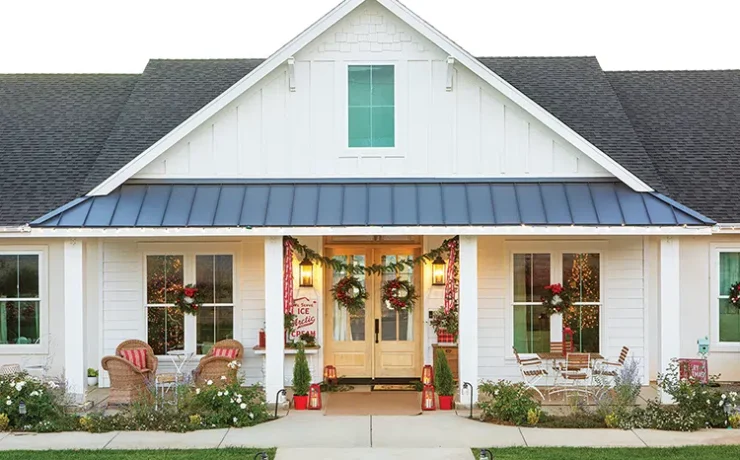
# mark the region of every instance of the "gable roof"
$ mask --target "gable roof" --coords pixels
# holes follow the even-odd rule
[[[713,71],[669,71],[605,72],[607,77],[616,91],[640,141],[651,157],[669,195],[678,201],[722,223],[740,223],[740,188],[733,172],[740,171],[740,70],[717,70]]]
[[[139,75],[19,74],[0,74],[0,226],[25,224],[37,217],[79,196],[79,186],[98,155]]]
[[[344,0],[344,1],[264,61],[251,72],[169,132],[94,188],[88,195],[106,195],[129,179],[159,156],[226,106],[307,45],[368,0]],[[396,0],[370,0],[378,3],[459,62],[479,77],[589,157],[599,165],[636,191],[652,191],[651,187],[582,136],[513,86]]]

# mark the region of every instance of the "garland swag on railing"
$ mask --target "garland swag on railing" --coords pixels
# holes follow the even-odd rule
[[[330,267],[335,271],[344,271],[349,274],[357,274],[364,273],[368,274],[397,273],[421,263],[431,262],[439,256],[443,256],[449,252],[455,252],[459,246],[459,237],[455,236],[444,241],[441,246],[415,258],[410,260],[403,260],[385,265],[381,264],[376,264],[365,266],[349,265],[339,260],[324,256],[299,242],[296,238],[289,236],[284,236],[285,241],[289,243],[292,250],[302,258],[307,258],[314,263]]]

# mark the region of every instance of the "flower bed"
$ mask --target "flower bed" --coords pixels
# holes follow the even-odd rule
[[[214,382],[209,380],[203,386],[196,388],[185,386],[178,388],[178,404],[167,403],[156,406],[153,387],[150,394],[145,394],[136,402],[113,415],[106,415],[102,412],[94,412],[83,415],[67,413],[69,402],[64,388],[53,382],[44,382],[24,374],[11,376],[0,376],[0,399],[5,402],[0,408],[0,431],[22,431],[45,432],[72,431],[104,432],[109,431],[169,431],[182,432],[200,429],[251,426],[270,419],[262,389],[256,386],[243,386],[241,380],[231,380],[224,376],[223,381]]]

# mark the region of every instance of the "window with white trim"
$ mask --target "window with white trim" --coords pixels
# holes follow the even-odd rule
[[[0,254],[0,344],[8,344],[25,345],[39,343],[41,334],[40,327],[40,305],[39,254]]]
[[[554,252],[514,253],[512,262],[513,298],[512,306],[513,330],[513,345],[519,353],[541,353],[550,351],[551,333],[551,320],[542,304],[542,298],[545,293],[545,286],[555,283],[561,283],[569,292],[572,305],[563,312],[563,327],[569,327],[573,332],[574,351],[598,353],[600,349],[601,299],[601,283],[600,278],[601,258],[599,253]]]
[[[718,312],[719,327],[718,328],[718,336],[719,342],[732,343],[740,343],[740,309],[732,305],[729,300],[729,292],[732,285],[740,281],[740,252],[719,252],[719,274],[718,278],[719,290],[715,305]]]
[[[234,337],[233,256],[220,254],[200,255],[191,256],[179,255],[146,255],[147,289],[147,336],[149,344],[157,355],[163,355],[172,350],[192,349],[198,354],[206,354],[217,341]],[[188,321],[186,315],[173,305],[175,294],[187,284],[195,284],[199,291],[199,297],[203,303],[194,321]]]

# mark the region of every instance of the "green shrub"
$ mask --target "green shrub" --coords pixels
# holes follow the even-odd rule
[[[658,401],[648,401],[647,407],[636,409],[620,424],[624,427],[648,428],[681,431],[694,431],[702,428],[713,427],[725,427],[728,421],[725,411],[725,403],[721,393],[712,387],[714,378],[706,385],[692,379],[680,379],[677,361],[674,358],[665,374],[658,374],[658,385],[661,390],[672,397],[674,403],[669,405],[662,404]]]
[[[529,410],[540,410],[540,403],[532,398],[528,390],[523,383],[513,383],[505,380],[501,380],[495,383],[490,381],[484,382],[479,385],[479,392],[491,398],[479,404],[482,411],[482,418],[489,420],[494,420],[502,422],[512,423],[516,425],[523,425],[527,423]]]
[[[43,421],[51,421],[61,418],[64,414],[65,401],[64,388],[52,381],[45,383],[24,373],[0,376],[0,414],[5,414],[8,419],[8,428],[13,429],[29,429]],[[20,413],[21,403],[25,408],[25,414]]]
[[[188,416],[186,422],[191,429],[198,428],[194,422],[201,420],[204,427],[220,427],[229,426],[238,427],[251,426],[265,421],[269,419],[264,393],[261,388],[256,386],[244,387],[238,382],[224,386],[207,386],[197,389],[189,395],[181,412],[185,412]]]
[[[640,380],[638,363],[633,360],[629,360],[625,364],[618,372],[614,379],[613,386],[605,379],[597,374],[594,379],[597,385],[596,407],[596,413],[603,418],[607,426],[612,427],[617,427],[621,425],[623,421],[628,420],[630,414],[633,410],[640,393],[642,384]]]
[[[302,344],[300,344],[295,359],[293,374],[293,390],[295,395],[300,396],[307,396],[311,382],[311,376],[309,367],[304,348]]]
[[[450,396],[454,395],[454,378],[443,349],[437,349],[434,361],[434,379],[435,389],[438,395],[443,396]]]

